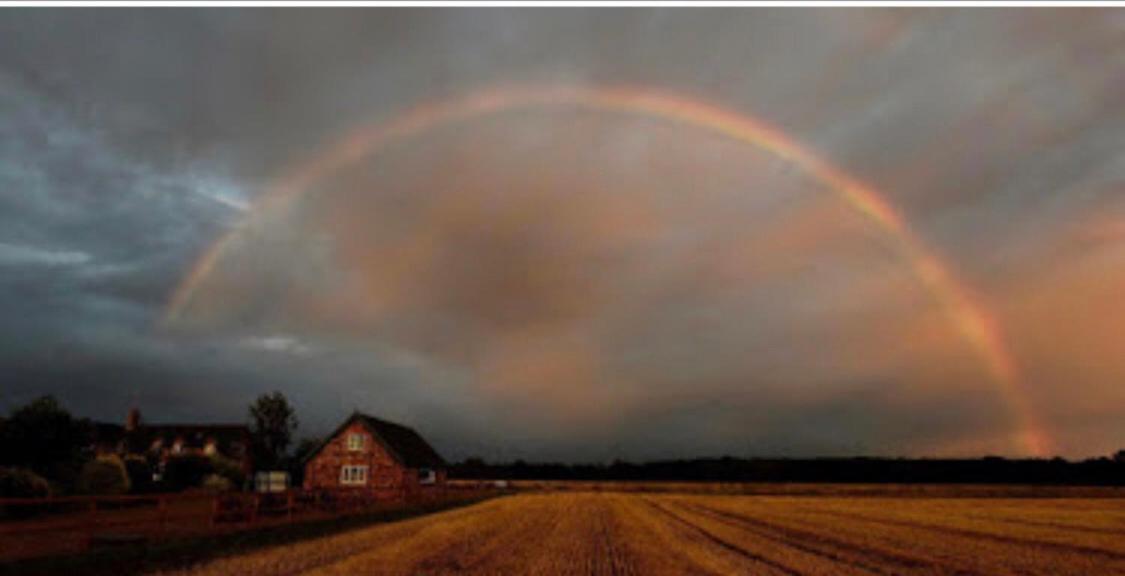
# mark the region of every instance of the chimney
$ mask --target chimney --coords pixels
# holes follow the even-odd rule
[[[125,424],[125,430],[130,432],[135,430],[141,425],[141,417],[139,409],[133,406],[128,412]]]

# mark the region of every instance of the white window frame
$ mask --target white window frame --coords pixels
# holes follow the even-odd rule
[[[423,485],[432,485],[437,483],[437,474],[436,470],[428,468],[422,468],[418,470],[418,475],[419,483]]]
[[[368,465],[344,465],[341,467],[340,484],[343,485],[355,486],[360,485],[366,485],[368,481]]]
[[[361,452],[365,450],[366,440],[365,436],[360,433],[349,433],[346,438],[347,450],[351,452]]]

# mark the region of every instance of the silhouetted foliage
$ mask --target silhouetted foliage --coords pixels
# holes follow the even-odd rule
[[[0,467],[0,499],[7,498],[44,498],[51,495],[49,483],[45,479],[28,469]],[[22,506],[18,505],[8,506],[0,505],[0,521],[7,518],[21,519],[35,515],[39,508],[32,506]]]
[[[235,486],[228,477],[218,474],[208,474],[203,480],[200,486],[206,490],[214,492],[228,492],[234,490]]]
[[[118,456],[103,456],[89,461],[84,465],[79,476],[77,488],[81,493],[96,495],[118,495],[127,493],[130,488],[129,476],[125,465]]]
[[[42,498],[50,495],[50,486],[46,480],[29,469],[13,468],[0,468],[0,498]]]
[[[223,456],[219,454],[213,454],[210,458],[213,473],[227,480],[233,487],[240,487],[244,485],[246,478],[245,472],[239,462]]]
[[[263,394],[248,408],[251,421],[251,432],[253,437],[255,456],[254,460],[258,468],[264,470],[273,469],[282,463],[286,450],[291,442],[292,434],[298,426],[298,422],[295,411],[281,392],[276,391],[270,394]]]
[[[756,458],[747,459],[725,457],[719,458],[630,463],[618,460],[609,465],[599,464],[528,463],[521,460],[503,464],[489,464],[478,458],[470,458],[449,468],[450,477],[462,479],[692,481],[708,482],[814,482],[837,483],[946,483],[1080,485],[1125,485],[1125,461],[1101,458],[1072,462],[1062,459],[1008,459],[997,457],[974,459],[821,458],[813,459]]]
[[[205,478],[214,472],[214,467],[210,458],[202,455],[191,454],[171,457],[165,463],[162,481],[163,488],[170,491],[180,491],[201,486]]]
[[[320,444],[322,440],[318,438],[309,438],[307,437],[300,440],[297,444],[292,454],[288,459],[288,464],[285,469],[290,473],[291,486],[299,486],[303,485],[305,460]]]
[[[5,465],[29,468],[44,477],[67,486],[72,484],[82,466],[82,451],[89,441],[89,422],[76,420],[58,402],[54,397],[47,395],[39,398],[13,411],[0,428],[0,465]]]
[[[141,494],[148,493],[154,491],[155,487],[153,480],[153,471],[147,460],[143,457],[138,455],[133,454],[126,456],[123,460],[129,480],[130,488],[130,492]]]

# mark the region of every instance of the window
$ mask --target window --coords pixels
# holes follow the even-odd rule
[[[347,436],[347,447],[349,451],[364,451],[365,438],[363,434],[354,433]]]
[[[368,467],[364,465],[346,465],[341,467],[341,474],[340,483],[343,485],[365,485],[367,482],[367,477]]]
[[[418,470],[418,476],[420,484],[427,485],[436,483],[436,472],[432,469],[428,469],[424,468]]]

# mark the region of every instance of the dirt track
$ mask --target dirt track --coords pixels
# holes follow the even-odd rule
[[[399,575],[476,574],[597,575],[762,574],[1125,574],[1125,499],[932,499],[670,495],[603,493],[552,493],[515,495],[461,509],[215,561],[183,571],[192,574],[378,574]]]

